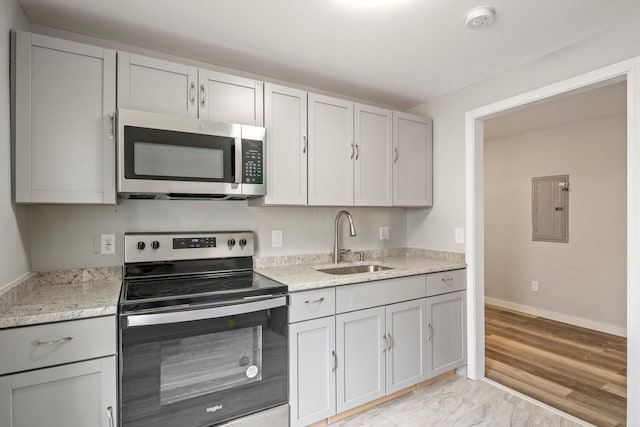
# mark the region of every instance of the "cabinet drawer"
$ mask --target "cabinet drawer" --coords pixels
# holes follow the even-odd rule
[[[327,316],[335,315],[335,287],[327,288],[290,294],[289,319],[289,323],[297,322]]]
[[[413,276],[391,279],[376,281],[338,287],[336,290],[336,312],[341,313],[358,310],[421,298],[426,296],[425,287],[425,275]]]
[[[0,353],[0,375],[71,362],[116,354],[116,323],[115,316],[109,316],[54,323],[0,330],[0,341],[4,350]]]
[[[426,285],[427,296],[432,296],[466,289],[466,269],[459,269],[461,270],[446,271],[444,272],[427,274]]]

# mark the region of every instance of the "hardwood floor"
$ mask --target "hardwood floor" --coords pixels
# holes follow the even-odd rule
[[[626,339],[616,336],[497,307],[485,305],[485,353],[486,377],[572,415],[598,426],[626,426]]]

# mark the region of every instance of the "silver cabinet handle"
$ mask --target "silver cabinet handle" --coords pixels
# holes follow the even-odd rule
[[[442,280],[442,282],[446,282],[444,283],[450,282],[447,284],[451,284],[449,283],[453,282],[454,278],[452,277],[443,277]]]
[[[308,147],[308,141],[306,133],[304,136],[303,134],[303,139],[304,143],[303,148],[303,153],[304,155],[307,151]]]
[[[320,298],[316,300],[311,301],[309,300],[305,300],[304,303],[306,304],[310,304],[319,303],[323,302],[325,298],[323,297]]]
[[[383,336],[385,343],[384,347],[382,351],[385,352],[386,352],[389,347],[389,343],[386,332]]]
[[[433,336],[433,328],[431,324],[432,323],[428,323],[428,335],[427,340],[430,342]]]
[[[332,372],[335,372],[337,369],[338,363],[337,356],[335,350],[330,354],[332,354],[334,361],[334,365],[332,369]]]
[[[393,340],[390,332],[388,332],[387,335],[389,344],[388,349],[390,351],[392,350],[393,342]]]
[[[394,150],[394,163],[397,163],[399,158],[399,151],[397,147],[395,147]]]
[[[46,345],[50,345],[62,343],[71,341],[74,338],[71,336],[66,336],[56,340],[45,341],[35,340],[30,343],[34,346]]]
[[[359,145],[357,144],[356,143],[355,148],[356,151],[355,160],[357,160],[359,159]]]
[[[114,139],[115,133],[115,115],[114,113],[110,113],[109,115],[111,127],[110,129],[109,136],[108,134],[109,139]]]
[[[353,159],[355,154],[355,144],[351,143],[350,145],[352,149],[352,150],[351,154],[350,159]]]
[[[200,97],[201,107],[205,107],[206,103],[206,95],[205,86],[206,85],[202,84],[200,86]]]
[[[190,100],[192,105],[194,105],[196,100],[196,85],[194,81],[192,81],[190,85]]]
[[[107,409],[108,419],[109,423],[109,427],[114,427],[114,423],[113,410],[112,406],[108,406]]]

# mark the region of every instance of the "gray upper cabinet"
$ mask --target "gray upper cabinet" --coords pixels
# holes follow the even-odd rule
[[[353,160],[355,156],[355,148],[353,138],[353,102],[321,95],[308,94],[308,143],[309,147],[308,164],[308,205],[349,206],[353,205]]]
[[[196,117],[219,122],[229,122],[259,126],[263,126],[263,86],[262,82],[191,66],[118,51],[118,107],[123,108],[191,117]]]
[[[432,131],[432,119],[399,112],[393,112],[393,206],[424,207],[432,206],[433,154]]]
[[[362,104],[355,104],[354,113],[355,117],[354,126],[354,140],[356,152],[354,158],[354,206],[392,206],[392,164],[391,160],[392,148],[392,111]]]
[[[307,92],[286,87],[265,83],[265,124],[267,135],[266,177],[267,187],[267,193],[262,202],[266,205],[307,205],[307,199]]]
[[[19,31],[13,34],[13,106],[15,134],[15,202],[24,203],[114,204],[116,200],[115,187],[115,135],[114,122],[116,86],[116,53],[112,50]]]
[[[118,52],[118,107],[123,108],[189,117],[197,117],[199,104],[198,97],[198,69],[195,67],[123,52]]]

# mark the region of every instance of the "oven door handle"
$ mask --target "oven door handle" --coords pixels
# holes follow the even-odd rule
[[[264,300],[217,307],[170,312],[166,313],[136,314],[126,316],[126,327],[148,326],[202,320],[244,314],[288,305],[286,296],[279,297]]]

